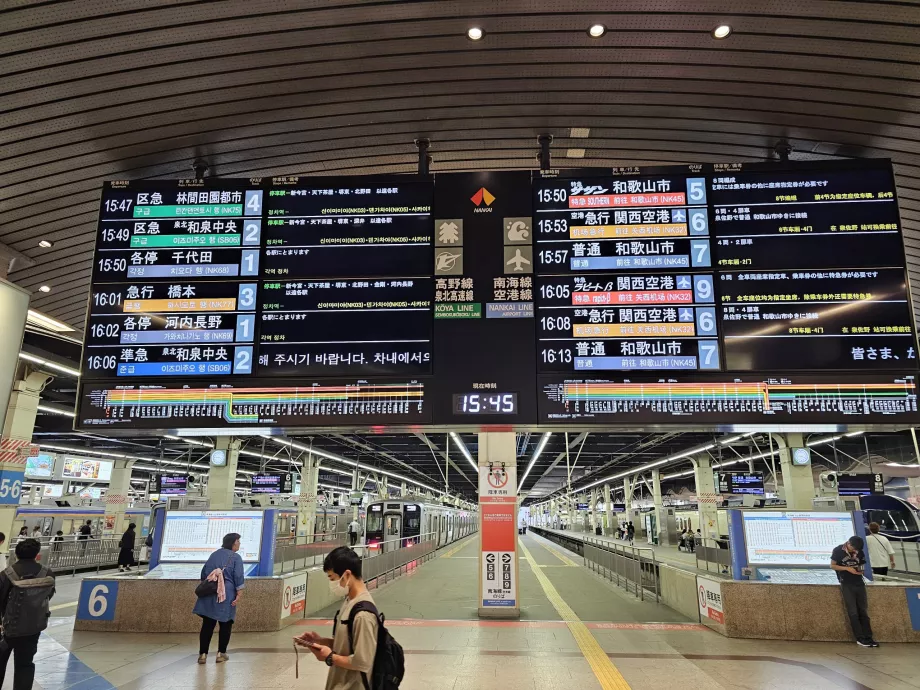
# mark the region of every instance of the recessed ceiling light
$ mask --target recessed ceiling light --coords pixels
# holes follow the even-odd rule
[[[48,248],[52,247],[54,243],[51,241],[43,239],[39,241],[38,245],[43,248]]]
[[[43,293],[47,293],[51,292],[51,287],[47,285],[44,285],[40,286],[39,291]]]
[[[477,41],[483,38],[484,32],[481,28],[477,27],[472,27],[467,30],[467,35],[470,40]]]
[[[590,36],[597,38],[602,37],[606,32],[606,27],[602,24],[594,24],[589,28],[588,32]]]
[[[723,39],[728,37],[732,32],[731,26],[727,25],[718,25],[712,32],[713,37],[717,39]]]
[[[588,138],[590,134],[590,128],[584,127],[571,127],[570,130],[570,138]]]
[[[585,158],[585,148],[569,148],[566,152],[566,157],[571,158]]]

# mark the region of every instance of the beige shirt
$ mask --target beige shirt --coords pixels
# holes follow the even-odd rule
[[[368,612],[359,612],[352,624],[352,632],[354,644],[353,650],[349,647],[348,628],[341,621],[349,619],[351,609],[358,601],[375,602],[369,593],[365,592],[350,600],[346,600],[338,614],[335,634],[332,648],[334,655],[349,656],[349,664],[370,676],[373,666],[377,642],[377,621],[373,614]],[[326,690],[364,690],[361,672],[349,670],[333,666],[329,670],[325,686]]]

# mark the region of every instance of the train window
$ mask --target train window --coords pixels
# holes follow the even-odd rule
[[[366,528],[366,532],[381,532],[383,529],[383,517],[382,513],[376,512],[372,512],[367,515]]]

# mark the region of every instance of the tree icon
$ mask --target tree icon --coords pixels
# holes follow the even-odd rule
[[[439,243],[444,244],[456,244],[459,240],[459,228],[457,224],[451,221],[446,221],[439,226],[438,233]]]

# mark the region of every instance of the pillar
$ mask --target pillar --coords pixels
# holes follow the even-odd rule
[[[659,545],[665,545],[670,543],[670,539],[667,527],[667,520],[663,504],[660,480],[660,474],[658,469],[651,470],[651,483],[654,511],[656,526],[656,540]]]
[[[128,502],[132,469],[135,460],[115,459],[113,463],[113,467],[108,489],[103,499],[105,506],[105,518],[103,522],[103,532],[104,536],[120,535],[127,527],[128,522],[124,520]]]
[[[319,457],[308,453],[305,457],[301,472],[300,488],[297,503],[298,511],[295,543],[312,543],[315,531],[318,481],[320,462]]]
[[[802,433],[790,433],[782,435],[774,435],[774,439],[777,443],[779,450],[782,481],[787,510],[813,510],[813,500],[815,496],[815,490],[814,479],[810,460],[804,465],[794,464],[794,457],[795,449],[806,448]]]
[[[220,436],[215,439],[215,449],[226,451],[226,462],[224,466],[217,466],[211,465],[209,469],[207,493],[210,510],[231,510],[234,505],[234,492],[238,461],[241,442],[231,437]]]
[[[479,499],[481,543],[479,562],[480,581],[478,614],[482,618],[518,619],[521,615],[518,583],[517,524],[517,479],[516,434],[512,432],[478,433]]]
[[[698,523],[703,539],[714,539],[719,537],[718,518],[718,499],[710,455],[700,455],[692,459],[694,467],[695,489],[698,505]]]
[[[407,488],[407,484],[403,481],[400,486],[400,497],[404,498],[408,496]]]
[[[596,529],[599,523],[597,513],[598,492],[597,489],[593,489],[591,493],[591,501],[589,506],[590,510],[590,525],[592,534],[596,533]]]
[[[614,534],[617,526],[614,523],[614,515],[613,511],[611,490],[609,484],[605,484],[603,488],[605,507],[606,527],[605,534],[610,535]]]
[[[631,482],[629,477],[624,477],[624,500],[625,512],[627,517],[627,521],[631,520],[631,515],[633,491],[634,482]]]
[[[22,489],[26,458],[29,454],[36,415],[42,389],[52,380],[51,376],[42,372],[31,372],[22,380],[17,381],[12,388],[2,430],[2,449],[0,449],[0,530],[8,537],[1,549],[5,554],[12,541],[12,528]]]

